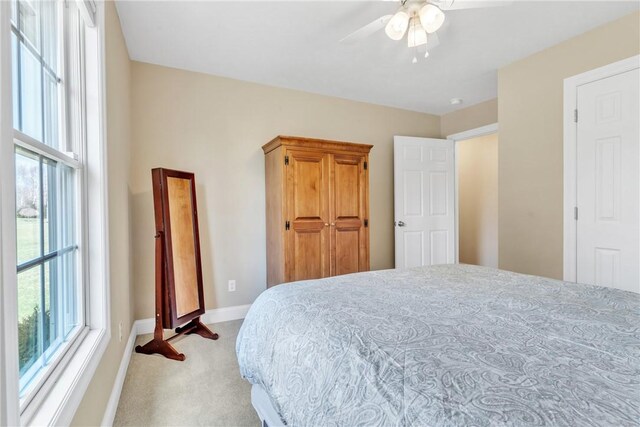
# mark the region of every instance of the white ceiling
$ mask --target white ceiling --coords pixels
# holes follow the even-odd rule
[[[640,7],[638,1],[515,1],[511,6],[446,12],[448,27],[440,32],[440,44],[425,61],[420,55],[418,64],[412,64],[413,52],[406,47],[406,40],[395,42],[387,38],[383,30],[356,44],[340,44],[339,39],[382,15],[393,13],[398,5],[393,2],[331,1],[241,2],[201,1],[120,1],[117,6],[130,55],[134,60],[276,86],[435,114],[440,114],[497,97],[497,70],[503,66],[636,10]],[[464,99],[464,105],[451,106],[449,100],[454,97]]]

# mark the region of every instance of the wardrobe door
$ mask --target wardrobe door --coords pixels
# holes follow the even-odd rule
[[[365,167],[367,156],[355,154],[332,154],[331,159],[331,171],[332,175],[331,188],[331,240],[332,252],[331,275],[339,275],[369,270],[368,225],[368,186],[367,171]]]
[[[286,244],[285,267],[287,281],[294,281],[326,277],[330,275],[329,240],[329,155],[321,152],[298,150],[287,150],[285,159],[286,169],[286,213],[285,236]]]

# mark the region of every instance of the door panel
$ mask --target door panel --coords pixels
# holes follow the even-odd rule
[[[335,197],[335,218],[339,219],[360,218],[360,178],[359,180],[360,171],[359,158],[353,159],[348,159],[340,158],[334,160],[334,173],[336,186]]]
[[[366,188],[367,172],[364,168],[365,156],[349,154],[332,154],[331,159],[332,184],[331,191],[331,216],[332,262],[331,275],[352,273],[369,270],[368,231],[364,221],[368,219],[367,197]]]
[[[418,266],[451,263],[455,263],[455,193],[454,150],[453,142],[445,140],[407,137],[394,137],[394,180],[395,242],[396,268],[409,268]]]
[[[335,234],[335,260],[335,275],[354,273],[360,271],[359,247],[360,235],[360,227],[354,228],[337,228]]]
[[[426,258],[426,253],[424,245],[426,240],[424,234],[426,232],[418,230],[418,231],[403,231],[402,242],[403,246],[402,250],[404,254],[404,259],[401,265],[396,264],[396,268],[405,268],[423,265]]]
[[[403,206],[404,208],[402,212],[404,216],[421,217],[425,215],[423,210],[425,203],[423,199],[425,194],[423,187],[424,179],[424,175],[422,171],[410,170],[406,170],[402,172],[403,176],[402,183],[402,192],[405,196],[403,199]]]
[[[448,262],[447,254],[449,253],[449,249],[448,245],[449,239],[449,230],[433,230],[429,233],[431,234],[430,239],[431,246],[430,251],[430,261],[431,265],[444,264]]]
[[[447,180],[447,171],[440,171],[438,172],[430,172],[429,177],[430,190],[429,188],[430,204],[429,202],[431,216],[446,216],[448,213],[448,191],[450,186]]]
[[[299,150],[286,150],[289,161],[286,171],[287,211],[287,220],[290,224],[290,230],[286,231],[286,249],[287,253],[285,271],[287,281],[312,279],[325,277],[330,274],[329,239],[329,155],[322,153]]]
[[[293,233],[294,239],[294,250],[296,255],[295,259],[294,276],[290,279],[296,281],[324,277],[323,272],[323,258],[321,249],[323,245],[322,238],[322,233],[317,230],[302,230],[298,229]]]
[[[322,186],[325,163],[324,159],[313,156],[301,156],[291,152],[290,156],[293,160],[292,169],[294,173],[294,220],[307,219],[321,219],[324,209],[322,196],[325,196]]]
[[[577,127],[577,205],[578,209],[577,232],[577,279],[579,283],[595,284],[640,292],[640,207],[639,90],[640,70],[631,71],[580,86],[577,91],[577,105],[579,116]]]

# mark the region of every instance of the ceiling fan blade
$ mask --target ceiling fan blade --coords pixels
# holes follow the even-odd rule
[[[430,0],[430,2],[436,5],[443,10],[459,10],[481,8],[494,7],[509,6],[513,4],[513,0]]]
[[[393,15],[385,15],[360,28],[347,36],[340,40],[340,43],[351,43],[359,41],[367,37],[385,27]]]

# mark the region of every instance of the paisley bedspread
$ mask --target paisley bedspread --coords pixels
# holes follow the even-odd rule
[[[640,295],[615,289],[576,284],[469,265],[445,265],[415,269],[370,272],[278,285],[261,294],[250,309],[239,334],[236,349],[242,376],[252,383],[263,386],[286,425],[298,426],[517,426],[528,425],[579,426],[640,426]]]

